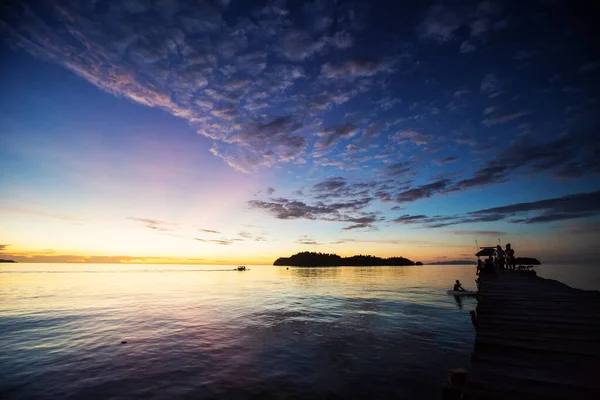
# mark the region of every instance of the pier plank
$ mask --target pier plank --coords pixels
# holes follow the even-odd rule
[[[600,296],[600,292],[578,290],[556,281],[516,272],[506,272],[480,276],[478,303],[476,310],[479,328],[477,332],[472,357],[472,367],[463,393],[464,399],[600,399]]]

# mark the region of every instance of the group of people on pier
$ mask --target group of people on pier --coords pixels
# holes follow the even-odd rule
[[[504,250],[500,244],[496,246],[495,250],[488,257],[484,262],[479,258],[477,267],[478,273],[482,271],[491,272],[498,271],[502,271],[506,269],[516,270],[515,253],[510,243],[507,243]]]

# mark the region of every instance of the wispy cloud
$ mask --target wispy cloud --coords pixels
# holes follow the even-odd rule
[[[342,7],[307,5],[299,11],[312,25],[299,24],[297,18],[283,2],[264,5],[248,5],[248,18],[224,19],[226,7],[208,2],[190,3],[172,0],[167,8],[155,3],[114,3],[100,12],[101,6],[90,7],[76,0],[41,8],[24,3],[15,4],[3,26],[10,43],[36,56],[62,65],[103,90],[147,106],[159,108],[186,120],[201,135],[214,141],[211,152],[233,168],[245,172],[282,163],[302,163],[313,131],[312,123],[321,113],[371,89],[375,75],[390,74],[393,70],[394,59],[341,58],[339,62],[325,61],[319,70],[308,71],[299,63],[350,49],[354,46],[355,32],[362,28],[353,4]],[[322,142],[326,148],[351,132],[336,130]]]
[[[458,235],[459,235],[478,237],[482,236],[487,237],[499,237],[504,236],[508,233],[502,231],[486,230],[465,230],[463,231],[454,231],[453,234]]]
[[[296,241],[296,243],[304,245],[321,245],[322,243],[315,241],[317,240],[312,239],[305,235],[301,235]]]
[[[127,219],[141,223],[148,228],[153,230],[165,232],[170,232],[174,231],[177,224],[163,221],[155,219],[130,217]]]
[[[207,233],[216,234],[220,234],[221,232],[215,230],[209,229],[199,229],[199,231]]]
[[[479,210],[457,215],[434,216],[418,215],[404,215],[398,218],[394,222],[409,224],[419,223],[426,227],[436,228],[469,223],[505,221],[517,224],[530,224],[577,219],[600,215],[600,191],[587,193],[581,193],[543,200],[515,204]],[[482,233],[488,231],[463,231],[467,234],[478,232]],[[496,231],[489,231],[496,235]]]
[[[521,111],[523,112],[518,112],[500,115],[487,117],[481,122],[485,125],[489,127],[494,125],[506,123],[523,117],[528,115],[532,112],[528,111]]]

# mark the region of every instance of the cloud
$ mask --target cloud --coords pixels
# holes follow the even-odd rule
[[[450,8],[440,4],[437,4],[430,8],[424,20],[417,29],[420,38],[436,41],[441,43],[449,41],[454,38],[454,33],[465,21],[463,17],[460,13]]]
[[[600,190],[595,192],[582,193],[555,198],[531,202],[520,203],[470,212],[468,215],[477,217],[482,216],[497,215],[501,215],[507,218],[515,217],[521,214],[533,213],[536,215],[528,215],[515,219],[510,220],[510,222],[521,223],[525,223],[548,222],[561,220],[581,218],[600,214]]]
[[[276,190],[274,188],[270,187],[269,186],[266,190],[266,191],[269,196],[273,194]]]
[[[404,224],[412,224],[417,223],[423,220],[427,220],[428,217],[424,215],[413,215],[405,214],[392,220],[389,222],[392,222]]]
[[[454,97],[459,98],[472,93],[472,91],[470,90],[458,90],[453,93],[453,95]]]
[[[327,78],[346,78],[367,77],[375,75],[379,73],[392,71],[392,64],[390,61],[382,60],[377,61],[372,59],[364,58],[362,59],[350,59],[342,63],[337,64],[329,62],[325,63],[321,68],[321,74]]]
[[[317,137],[318,136],[324,139],[316,143],[316,148],[323,149],[331,146],[335,144],[342,139],[346,139],[354,137],[358,132],[358,128],[350,124],[342,124],[330,127],[322,131],[316,133]]]
[[[439,180],[407,190],[401,192],[395,195],[394,200],[397,202],[410,202],[425,198],[428,198],[437,193],[441,192],[445,189],[448,188],[451,182],[449,179],[439,179]]]
[[[482,80],[480,86],[480,92],[484,95],[490,98],[494,98],[499,96],[504,93],[503,88],[503,81],[494,74],[487,74]]]
[[[592,72],[599,68],[600,68],[600,60],[595,60],[597,61],[593,61],[585,63],[581,66],[579,70],[581,73],[585,73]]]
[[[499,165],[490,166],[479,168],[472,177],[463,179],[448,187],[449,191],[461,191],[475,187],[479,187],[493,184],[497,184],[507,182],[510,174],[514,168],[513,166]],[[487,164],[493,164],[492,162]]]
[[[458,158],[453,156],[449,156],[442,159],[432,161],[433,163],[440,166],[457,161],[458,159]]]
[[[202,232],[216,234],[220,234],[221,232],[215,230],[207,229],[197,229]]]
[[[148,228],[153,230],[165,232],[170,232],[175,230],[176,224],[155,219],[130,217],[127,219],[141,223]]]
[[[523,117],[532,113],[529,111],[524,111],[522,112],[518,112],[490,117],[485,118],[482,122],[485,125],[489,127],[497,124],[501,124],[509,122]]]
[[[324,40],[314,40],[310,35],[305,32],[296,30],[292,30],[285,35],[282,40],[282,45],[281,47],[284,54],[290,59],[294,61],[301,61],[320,51],[324,50],[326,43]]]
[[[0,251],[4,251],[11,245],[2,244],[0,244]]]
[[[471,43],[467,41],[465,41],[461,43],[460,49],[460,53],[468,53],[475,52],[477,49],[477,47]]]
[[[473,236],[478,237],[476,236],[496,237],[494,238],[499,237],[507,235],[507,233],[502,231],[486,230],[466,230],[464,231],[454,231],[453,234],[458,235]]]
[[[404,142],[409,141],[413,143],[418,146],[421,146],[429,143],[433,138],[434,136],[421,133],[411,129],[407,129],[398,132],[393,135],[391,139],[396,142]]]
[[[475,6],[459,7],[451,7],[440,4],[436,4],[429,9],[424,19],[417,27],[417,32],[420,39],[443,43],[449,42],[461,36],[458,32],[461,28],[469,29],[471,39],[483,39],[491,30],[504,26],[500,23],[502,14],[500,7],[494,2],[490,1],[482,1]]]
[[[560,197],[530,202],[519,203],[498,207],[477,210],[463,214],[440,216],[410,215],[406,214],[398,218],[394,222],[409,224],[419,223],[428,228],[437,228],[470,223],[504,221],[516,224],[531,224],[587,218],[600,215],[600,191],[595,192],[574,194]],[[504,232],[488,231],[457,231],[456,234],[476,234],[496,236],[502,236],[495,234]]]
[[[307,236],[306,235],[302,235],[296,240],[296,244],[297,243],[305,245],[320,245],[323,243],[318,242],[315,240],[311,239]]]
[[[413,172],[413,162],[398,162],[393,164],[392,164],[385,167],[384,171],[387,176],[391,176],[396,177],[407,175]]]
[[[221,245],[225,245],[227,246],[232,244],[236,241],[240,241],[242,239],[210,239],[194,238],[194,240],[199,241],[205,243],[211,243]]]
[[[317,220],[333,222],[342,222],[362,225],[364,227],[372,227],[372,224],[383,219],[377,213],[361,211],[371,205],[372,198],[352,199],[344,202],[326,203],[319,201],[312,205],[306,203],[301,201],[282,198],[277,198],[269,201],[253,200],[248,201],[247,203],[251,209],[263,210],[278,219],[286,220],[297,219]]]
[[[361,26],[352,6],[320,5],[303,9],[310,22],[315,24],[312,30],[300,23],[283,2],[270,3],[267,7],[249,4],[244,15],[233,18],[223,18],[227,1],[216,4],[201,0],[193,4],[182,1],[152,3],[126,2],[94,7],[74,0],[66,0],[59,5],[51,4],[43,8],[20,2],[10,9],[10,17],[3,21],[3,29],[10,43],[36,56],[63,66],[105,91],[149,107],[160,108],[177,117],[184,118],[198,134],[215,141],[209,152],[242,173],[283,163],[304,163],[302,153],[306,151],[316,115],[324,110],[343,103],[359,93],[369,90],[372,84],[364,79],[354,82],[354,78],[369,78],[391,69],[392,61],[349,58],[339,63],[324,62],[321,70],[306,71],[298,62],[336,51],[346,51],[354,46],[354,31]],[[307,108],[307,100],[320,96],[324,108]],[[322,73],[327,80],[299,86],[300,81],[317,78]]]

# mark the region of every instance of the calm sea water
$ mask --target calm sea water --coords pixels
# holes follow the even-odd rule
[[[456,366],[468,367],[474,336],[468,312],[476,306],[474,298],[457,299],[444,293],[459,278],[467,288],[474,286],[474,266],[291,268],[253,265],[247,272],[237,272],[226,266],[185,266],[36,264],[5,264],[0,267],[0,397],[4,399],[195,398],[439,398],[446,370]]]

